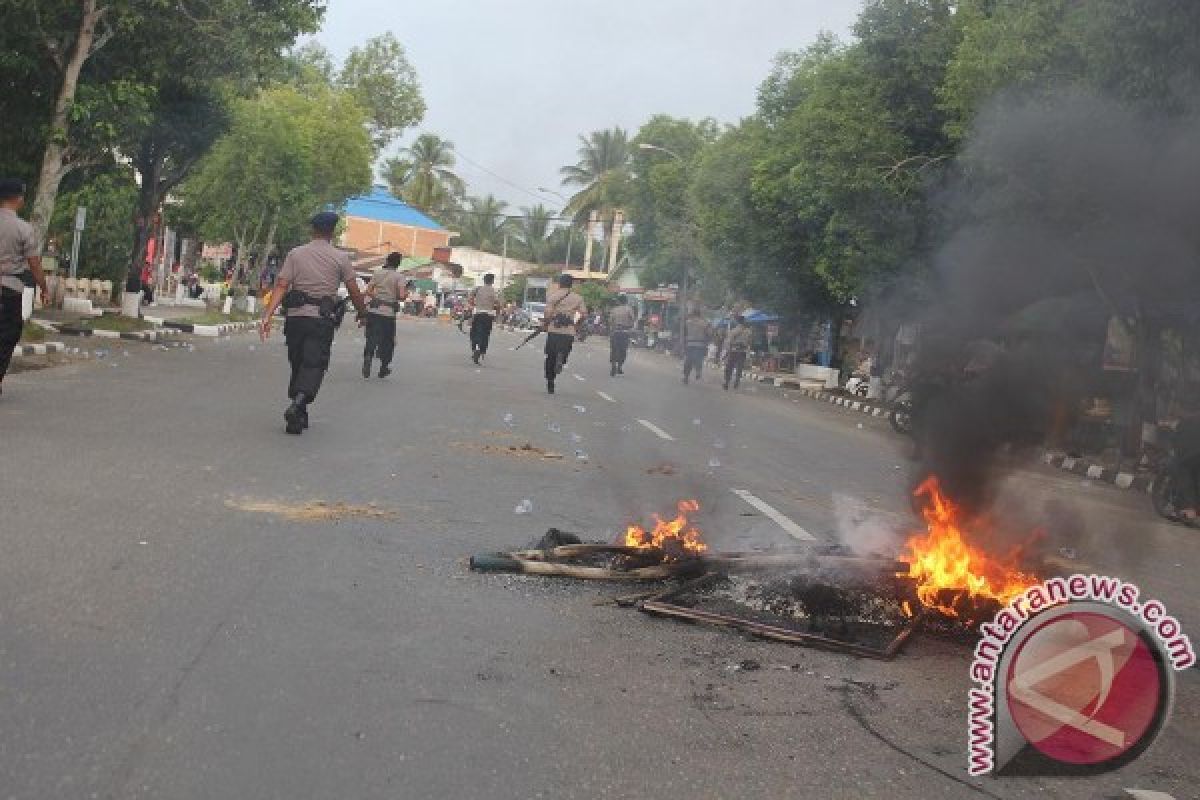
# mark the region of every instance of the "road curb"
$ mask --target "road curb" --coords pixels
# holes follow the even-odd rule
[[[65,352],[65,344],[60,342],[46,342],[34,344],[19,344],[13,352],[13,357],[16,358],[34,356],[42,356],[53,353],[60,353]]]
[[[1043,462],[1050,467],[1060,469],[1090,480],[1110,484],[1121,489],[1143,492],[1149,492],[1154,480],[1153,474],[1122,471],[1100,464],[1085,458],[1070,456],[1064,453],[1048,451],[1043,456]]]
[[[147,342],[160,342],[169,339],[171,335],[171,331],[148,331],[122,332],[98,329],[83,328],[65,325],[58,328],[59,333],[66,335]]]
[[[249,330],[257,327],[259,322],[253,321],[226,323],[215,325],[206,325],[164,320],[161,324],[165,327],[178,331],[188,333],[199,336],[216,337]]]
[[[1141,492],[1149,492],[1154,478],[1152,474],[1118,470],[1085,458],[1073,457],[1061,452],[1046,451],[1042,457],[1043,463],[1050,467],[1066,471],[1091,481],[1108,484],[1120,489]],[[875,402],[856,397],[838,394],[823,390],[800,388],[795,380],[758,375],[751,377],[756,381],[794,392],[799,395],[836,406],[853,413],[858,413],[877,418],[886,418],[888,411],[886,407]]]

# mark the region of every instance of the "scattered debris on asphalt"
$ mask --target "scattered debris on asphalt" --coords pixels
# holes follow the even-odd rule
[[[324,522],[352,518],[393,519],[398,516],[396,511],[379,508],[373,504],[357,505],[340,502],[313,501],[305,503],[293,504],[275,501],[245,499],[235,500],[225,500],[226,507],[246,512],[278,515],[290,521],[303,522]]]

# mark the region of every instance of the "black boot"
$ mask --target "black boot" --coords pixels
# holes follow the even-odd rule
[[[382,379],[388,377],[392,372],[389,365],[381,364],[378,375]]]
[[[547,380],[547,390],[549,394],[555,394],[555,382],[552,380]]]
[[[363,362],[362,373],[362,377],[365,379],[369,379],[371,375],[371,368],[373,359],[369,357],[365,357]]]
[[[610,373],[610,377],[615,377],[618,371],[618,366],[615,362],[611,364]]]
[[[480,359],[482,354],[478,350],[474,350],[472,354],[472,359],[475,365],[480,365]]]
[[[303,393],[297,393],[291,404],[284,412],[287,433],[297,435],[301,434],[306,427],[307,417],[307,399]]]

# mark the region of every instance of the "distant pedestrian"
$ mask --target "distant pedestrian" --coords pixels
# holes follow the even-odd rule
[[[470,334],[473,361],[478,365],[487,352],[495,318],[500,306],[501,300],[494,286],[496,275],[489,273],[483,276],[483,285],[475,289],[470,295],[472,312]]]
[[[570,275],[564,274],[558,278],[558,288],[548,292],[544,313],[543,325],[547,333],[544,370],[548,393],[553,394],[555,390],[555,379],[567,362],[575,339],[575,322],[577,314],[586,313],[586,305],[580,295],[572,291],[573,279]]]
[[[285,259],[269,304],[265,308],[259,334],[264,341],[270,336],[272,317],[281,303],[287,315],[284,331],[291,368],[288,395],[292,401],[284,414],[288,434],[300,434],[309,426],[308,407],[315,400],[329,363],[336,324],[339,285],[345,284],[351,301],[362,318],[367,311],[348,253],[333,246],[332,241],[339,218],[335,212],[320,212],[311,219],[312,242],[292,249]]]
[[[366,289],[368,313],[366,317],[365,346],[362,373],[364,379],[370,379],[374,359],[378,356],[380,363],[378,378],[387,378],[391,373],[390,365],[393,359],[396,331],[396,317],[406,297],[405,282],[397,271],[404,257],[400,252],[392,252],[387,257],[382,269],[375,273]]]
[[[50,296],[42,269],[40,250],[36,234],[30,224],[16,215],[24,205],[25,184],[16,180],[0,180],[0,394],[3,380],[11,363],[12,355],[21,337],[24,325],[23,312],[23,297],[25,288],[35,286],[40,288],[44,302],[49,302]]]
[[[608,318],[610,345],[610,376],[624,374],[623,367],[627,357],[630,338],[636,323],[635,314],[628,304],[628,297],[622,294],[617,296],[615,306],[610,310]]]
[[[707,346],[712,334],[712,327],[700,308],[696,307],[689,314],[684,323],[684,333],[685,355],[683,369],[683,384],[689,383],[691,374],[694,370],[696,380],[700,380],[704,362],[707,352]]]
[[[734,387],[738,389],[752,340],[752,329],[747,325],[743,316],[739,315],[734,318],[734,325],[726,338],[726,348],[725,367],[723,388],[729,390],[731,379]]]

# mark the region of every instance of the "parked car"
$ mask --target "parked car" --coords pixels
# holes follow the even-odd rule
[[[530,302],[525,304],[523,308],[527,312],[530,324],[534,327],[542,325],[546,304],[541,302]]]

